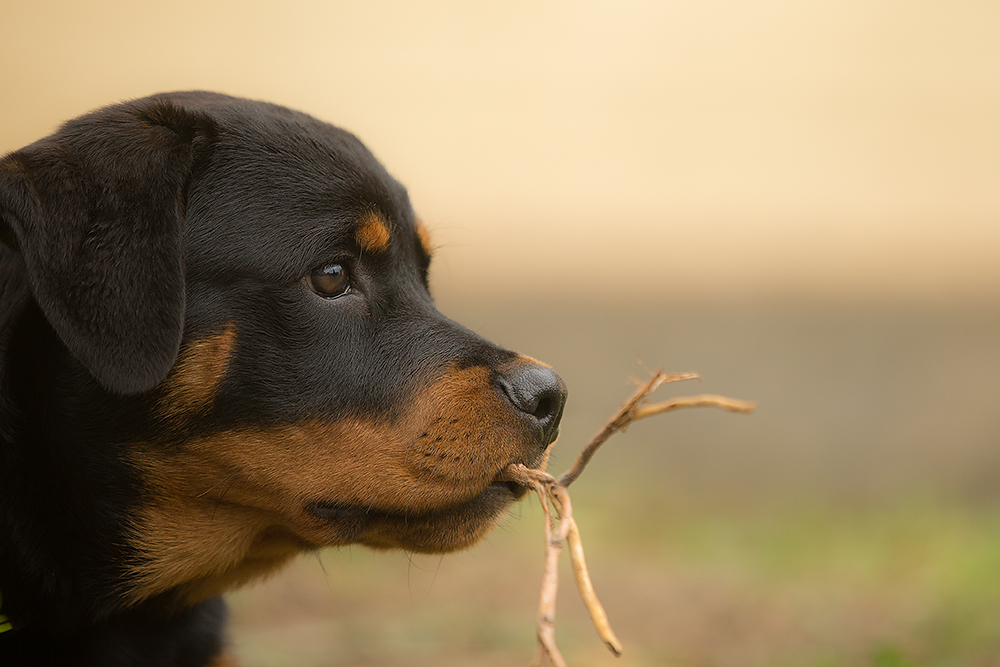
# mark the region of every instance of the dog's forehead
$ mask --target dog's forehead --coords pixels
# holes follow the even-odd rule
[[[219,264],[214,239],[224,239],[227,251],[239,257],[259,256],[263,247],[273,252],[294,247],[302,251],[331,244],[337,239],[351,238],[357,228],[371,220],[372,213],[387,222],[388,229],[412,225],[413,215],[405,188],[393,179],[367,148],[351,133],[303,114],[279,106],[240,100],[208,109],[217,128],[206,157],[189,187],[187,240],[188,262]],[[272,256],[283,265],[273,269],[282,271],[287,263],[286,257]]]

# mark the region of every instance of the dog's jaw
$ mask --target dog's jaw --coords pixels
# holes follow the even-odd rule
[[[300,422],[261,427],[246,425],[204,434],[191,430],[184,417],[201,421],[210,408],[203,400],[179,402],[177,386],[187,386],[187,377],[204,377],[237,393],[241,388],[204,369],[220,370],[220,355],[239,355],[231,326],[218,335],[187,345],[177,372],[166,380],[159,406],[165,429],[163,439],[125,444],[132,464],[145,485],[144,499],[134,516],[132,544],[138,556],[130,574],[129,599],[134,602],[171,591],[186,603],[197,602],[267,574],[303,550],[352,544],[434,553],[465,549],[484,537],[504,516],[508,507],[525,490],[498,480],[502,470],[512,462],[543,467],[547,457],[546,432],[519,414],[483,366],[448,367],[432,381],[412,386],[404,409],[395,418],[354,416],[331,421],[316,417]],[[515,358],[509,365],[529,363]]]

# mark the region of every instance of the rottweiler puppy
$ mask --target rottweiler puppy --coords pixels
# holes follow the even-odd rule
[[[543,467],[563,410],[565,385],[550,367],[495,345],[441,315],[427,290],[432,245],[403,188],[353,135],[306,115],[275,105],[203,92],[158,95],[105,108],[68,122],[55,133],[0,160],[0,636],[0,665],[201,666],[225,664],[223,592],[270,573],[301,551],[351,544],[434,553],[466,548],[487,533],[525,489],[498,480],[502,468],[514,462]]]

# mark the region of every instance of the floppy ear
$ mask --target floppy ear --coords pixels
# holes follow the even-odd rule
[[[35,300],[62,341],[103,386],[122,395],[150,390],[165,377],[177,357],[183,328],[184,284],[182,249],[183,197],[197,148],[210,133],[210,121],[161,99],[150,98],[100,110],[67,123],[55,134],[2,158],[0,167],[0,238],[21,253]]]

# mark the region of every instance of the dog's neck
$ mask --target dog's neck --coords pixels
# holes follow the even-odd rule
[[[4,612],[16,628],[41,617],[58,625],[72,625],[74,619],[104,618],[118,608],[120,577],[112,561],[100,554],[109,552],[106,544],[120,539],[114,532],[120,505],[127,503],[129,490],[112,491],[112,502],[96,508],[92,495],[80,482],[80,470],[111,468],[106,461],[96,461],[88,453],[88,441],[101,436],[91,426],[97,419],[69,406],[65,397],[73,395],[74,374],[63,372],[68,354],[32,299],[19,256],[6,248],[0,251],[0,481],[0,589],[4,596]],[[114,490],[115,470],[98,471]],[[45,516],[47,521],[31,521],[34,516]],[[86,578],[75,575],[88,570]],[[86,582],[101,581],[96,587]]]
[[[150,655],[152,661],[171,654],[204,655],[206,662],[219,651],[226,611],[220,599],[180,609],[169,595],[135,604],[124,604],[122,563],[128,555],[109,553],[109,545],[120,541],[121,510],[129,503],[133,489],[114,487],[123,477],[106,460],[96,461],[88,457],[88,446],[101,437],[99,420],[85,414],[65,401],[91,380],[76,373],[65,373],[66,358],[56,359],[52,355],[68,355],[35,305],[18,256],[0,245],[0,437],[0,588],[3,598],[0,614],[0,665],[101,665],[110,660],[108,652],[126,650],[137,656]],[[79,484],[79,471],[85,468],[101,477],[106,500],[98,506],[89,490]],[[44,529],[26,519],[41,512],[49,517]],[[28,368],[23,359],[48,360]]]

